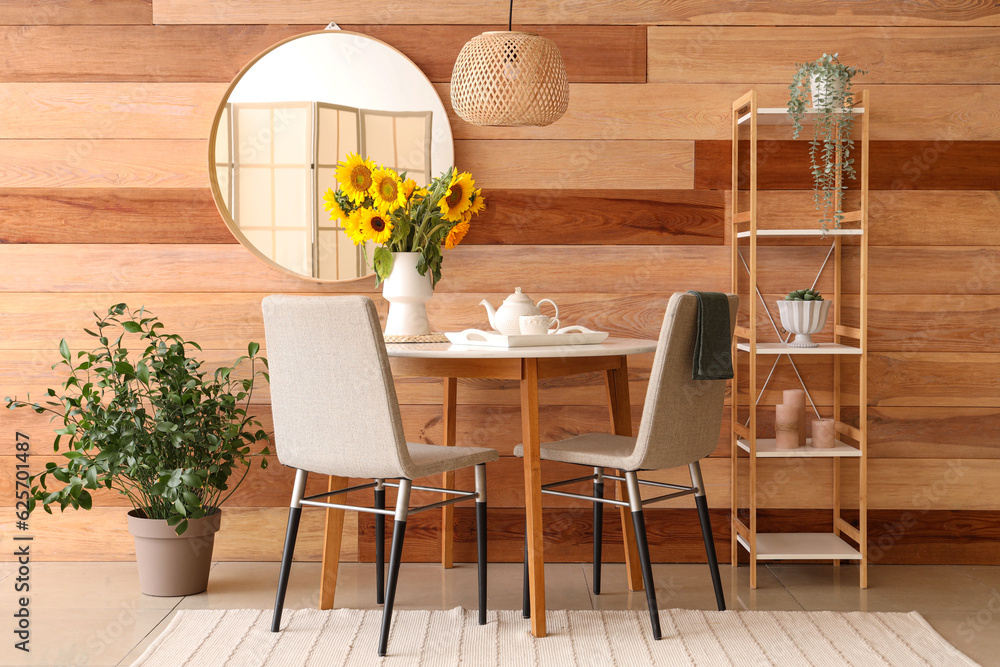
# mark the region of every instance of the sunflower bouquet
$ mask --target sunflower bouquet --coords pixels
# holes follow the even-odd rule
[[[324,195],[325,207],[333,221],[337,221],[354,244],[362,247],[367,263],[369,246],[375,245],[370,264],[375,269],[378,284],[392,272],[393,252],[418,252],[422,255],[416,267],[421,275],[431,272],[433,286],[441,279],[442,245],[448,250],[459,244],[468,232],[472,217],[485,209],[485,200],[470,174],[451,168],[424,187],[418,187],[413,179],[350,152],[343,162],[338,163],[336,174],[339,189],[328,188]]]

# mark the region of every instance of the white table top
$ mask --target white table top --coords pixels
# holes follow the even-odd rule
[[[608,338],[601,344],[504,348],[473,345],[458,345],[447,343],[386,344],[388,356],[410,358],[467,359],[541,358],[596,357],[605,356],[619,356],[655,352],[657,340],[614,338]]]

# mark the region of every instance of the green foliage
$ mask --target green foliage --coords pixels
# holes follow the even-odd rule
[[[51,506],[91,509],[91,491],[111,488],[128,497],[133,507],[153,519],[164,519],[182,535],[190,521],[212,513],[241,485],[255,456],[260,456],[260,468],[267,468],[268,437],[257,420],[246,412],[258,377],[267,380],[266,359],[258,355],[260,345],[250,342],[247,352],[230,367],[223,367],[210,374],[192,354],[201,349],[197,344],[163,332],[164,324],[143,309],[134,312],[123,303],[110,307],[106,316],[95,314],[97,331],[84,330],[99,343],[92,352],[79,351],[75,362],[65,339],[60,344],[61,359],[53,368],[65,366],[69,373],[60,392],[48,388],[45,403],[6,397],[7,409],[29,408],[62,421],[52,448],[67,459],[61,466],[49,461],[44,471],[32,477],[29,511],[39,506],[51,514]],[[249,377],[237,377],[236,370],[249,362]],[[130,354],[125,343],[135,340],[139,354]],[[63,485],[50,490],[52,480]],[[240,476],[234,485],[229,482],[233,475]],[[253,453],[260,442],[263,448]]]
[[[801,289],[792,292],[787,295],[784,300],[789,301],[822,301],[824,300],[822,296],[819,292],[812,289]]]
[[[814,203],[820,212],[822,229],[826,232],[831,221],[839,229],[843,216],[842,203],[847,179],[856,179],[854,159],[850,157],[854,144],[852,137],[854,118],[850,110],[854,108],[855,101],[852,89],[852,80],[855,75],[867,73],[867,70],[841,64],[836,53],[832,55],[824,54],[812,63],[796,63],[798,69],[789,88],[790,98],[787,107],[793,126],[793,137],[798,138],[802,128],[801,122],[807,107],[807,96],[812,82],[816,81],[817,87],[828,91],[825,96],[813,101],[817,114],[813,138],[810,144],[810,159],[814,185]],[[838,152],[842,155],[840,164],[836,163]]]

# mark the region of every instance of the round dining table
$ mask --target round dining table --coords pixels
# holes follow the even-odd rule
[[[457,398],[457,381],[460,377],[519,381],[522,425],[523,458],[531,628],[535,637],[546,635],[543,533],[538,390],[540,380],[602,371],[605,375],[612,433],[632,436],[627,356],[655,352],[657,340],[612,338],[598,344],[500,348],[481,345],[463,345],[444,343],[386,344],[394,378],[438,377],[443,379],[443,446],[456,446]],[[327,509],[320,592],[320,609],[333,608],[343,526],[343,510]],[[621,515],[629,589],[633,591],[644,590],[631,520],[622,506]],[[442,565],[448,569],[452,566],[454,514],[452,505],[442,508]],[[348,479],[331,477],[330,490],[346,488]],[[444,473],[443,488],[454,488],[454,472]],[[618,482],[616,486],[618,499],[627,499],[624,483]]]

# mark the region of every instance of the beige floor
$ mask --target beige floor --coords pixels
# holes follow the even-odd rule
[[[13,650],[8,629],[0,651],[0,665],[129,665],[166,626],[178,609],[215,608],[271,608],[278,568],[277,563],[224,563],[215,564],[208,592],[183,598],[156,598],[139,595],[135,563],[34,563],[32,567],[31,626],[31,654]],[[872,566],[868,591],[857,589],[857,569],[847,566],[837,569],[827,565],[761,565],[758,590],[748,590],[748,567],[722,569],[729,609],[919,611],[947,640],[984,665],[1000,665],[1000,567],[930,566]],[[546,567],[549,608],[578,609],[645,609],[644,593],[628,593],[621,564],[605,565],[602,596],[590,594],[590,565],[554,564]],[[404,564],[396,600],[398,609],[446,609],[457,606],[476,607],[476,570],[473,564],[461,564],[449,572],[435,565]],[[660,607],[714,609],[714,600],[706,565],[655,565],[654,570]],[[374,567],[369,564],[343,564],[337,606],[374,608]],[[491,564],[490,569],[489,604],[494,608],[517,609],[521,603],[521,573],[519,564]],[[316,606],[319,564],[295,564],[286,601],[288,609]],[[2,596],[0,616],[11,620],[14,602],[8,562],[0,564],[0,587],[9,592]]]

